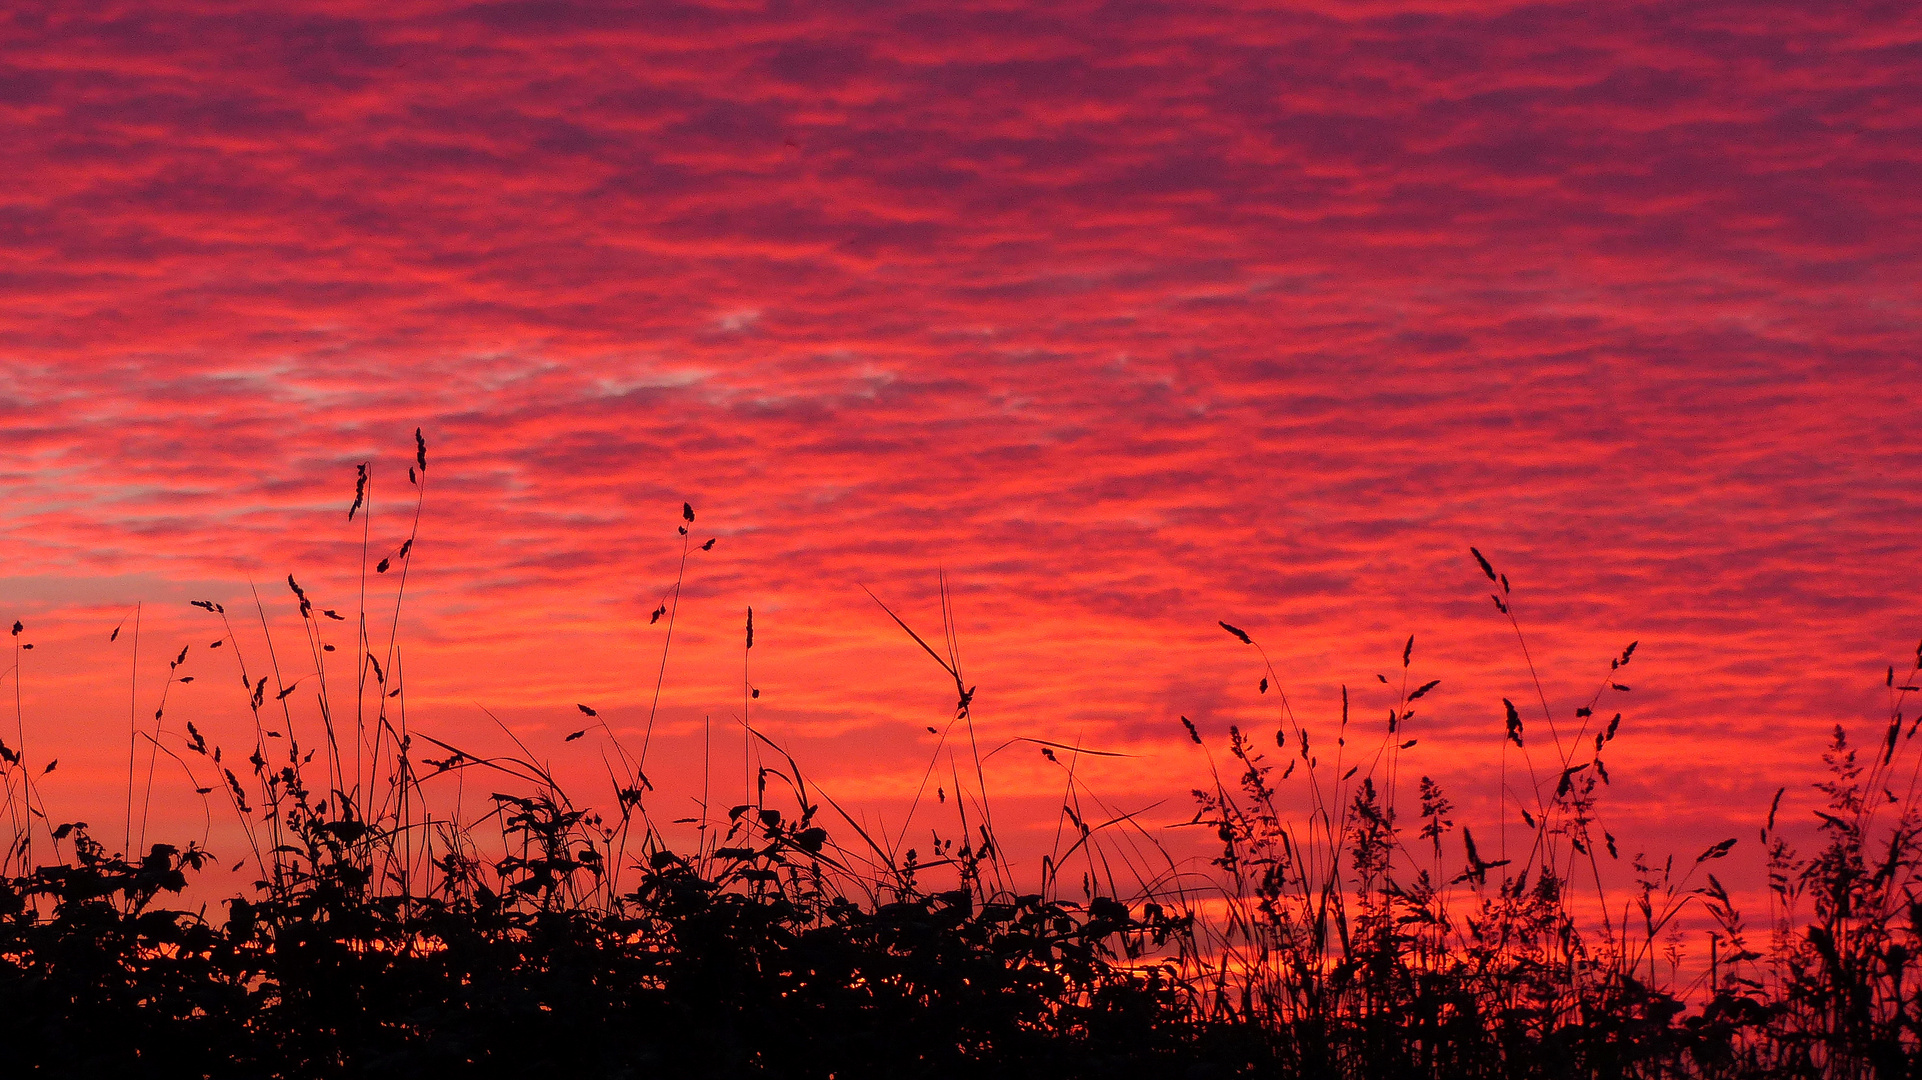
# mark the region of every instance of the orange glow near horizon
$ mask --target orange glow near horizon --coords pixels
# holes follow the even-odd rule
[[[363,522],[347,520],[357,463],[372,462],[369,564],[392,555],[411,527],[413,429],[429,440],[426,504],[398,622],[410,725],[454,743],[497,744],[491,712],[563,776],[604,785],[598,735],[567,742],[588,704],[631,746],[645,736],[668,621],[648,622],[675,582],[683,501],[698,514],[669,652],[649,763],[661,819],[686,816],[703,783],[738,790],[742,707],[838,799],[911,847],[947,823],[905,818],[954,709],[952,684],[863,590],[934,640],[945,573],[1000,827],[1027,851],[1046,850],[1065,778],[1025,737],[1125,754],[1075,764],[1111,807],[1163,826],[1188,820],[1210,764],[1178,717],[1219,745],[1233,724],[1273,747],[1278,691],[1331,742],[1346,685],[1359,747],[1376,745],[1409,634],[1423,698],[1401,775],[1433,774],[1475,820],[1494,816],[1504,699],[1536,703],[1530,657],[1558,726],[1608,678],[1608,659],[1638,640],[1629,693],[1606,690],[1598,711],[1625,713],[1602,813],[1626,850],[1686,854],[1732,834],[1749,841],[1777,786],[1804,819],[1829,728],[1885,722],[1884,667],[1905,662],[1922,624],[1912,571],[1922,532],[1914,390],[1922,353],[1918,19],[1754,3],[1634,7],[1380,2],[1346,5],[768,5],[320,4],[303,15],[168,2],[76,13],[13,6],[0,49],[0,251],[0,483],[6,492],[0,618],[22,620],[21,733],[57,819],[120,820],[131,717],[150,729],[170,659],[189,646],[163,718],[239,745],[245,698],[200,598],[227,605],[255,667],[266,654],[249,584],[257,586],[286,683],[310,672],[287,574],[325,608],[359,610]],[[199,835],[201,808],[162,757],[151,833]],[[1529,654],[1493,606],[1470,544],[1511,575]],[[368,576],[382,645],[398,573]],[[1261,694],[1261,660],[1217,621],[1247,628],[1273,660],[1277,686]],[[1724,876],[1759,878],[1752,842]]]

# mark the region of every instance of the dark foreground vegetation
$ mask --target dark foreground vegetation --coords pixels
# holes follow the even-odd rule
[[[925,853],[868,832],[749,724],[751,793],[743,803],[657,824],[644,764],[587,707],[580,710],[607,757],[610,789],[600,811],[574,803],[530,752],[478,757],[405,725],[393,637],[319,607],[289,578],[314,665],[353,654],[350,701],[248,664],[220,602],[201,602],[247,689],[252,745],[222,747],[158,709],[129,756],[129,814],[112,849],[87,825],[59,820],[39,797],[23,729],[1,753],[12,839],[0,875],[0,1061],[7,1075],[275,1077],[491,1076],[910,1077],[1908,1077],[1922,1073],[1916,723],[1902,711],[1919,678],[1889,671],[1890,724],[1858,750],[1835,730],[1817,848],[1801,856],[1776,834],[1777,807],[1756,808],[1770,871],[1767,916],[1751,928],[1713,870],[1736,841],[1652,862],[1622,856],[1597,807],[1619,718],[1602,715],[1634,647],[1611,659],[1593,699],[1570,711],[1506,709],[1503,777],[1515,826],[1504,848],[1462,824],[1434,779],[1403,774],[1417,704],[1436,684],[1412,678],[1412,639],[1388,718],[1297,723],[1264,659],[1259,690],[1275,703],[1280,731],[1263,742],[1231,730],[1190,825],[1212,835],[1212,861],[1181,861],[1137,818],[1107,806],[1075,777],[1073,747],[1035,745],[1064,771],[1061,842],[1024,876],[999,849],[957,655],[925,645],[958,693],[936,837]],[[208,910],[181,893],[213,857],[198,844],[147,843],[134,795],[159,761],[224,809],[258,879],[250,893]],[[1502,618],[1515,619],[1507,580],[1476,553]],[[452,784],[483,794],[486,811],[462,817]],[[377,566],[404,580],[412,536]],[[1225,623],[1226,645],[1261,655],[1252,637]],[[677,852],[658,824],[701,838]],[[671,630],[678,582],[655,614]],[[696,545],[682,516],[683,574]],[[425,488],[425,445],[410,478]]]

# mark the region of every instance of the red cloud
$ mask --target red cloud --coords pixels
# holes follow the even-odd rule
[[[1645,641],[1621,765],[1624,814],[1666,816],[1681,780],[1722,785],[1734,814],[1807,759],[1830,723],[1866,717],[1872,678],[1922,621],[1904,576],[1917,548],[1917,104],[1914,19],[1754,3],[1598,10],[1578,5],[1119,5],[1049,9],[817,5],[791,16],[696,5],[619,12],[562,4],[203,7],[13,8],[1,48],[0,409],[8,559],[0,599],[49,628],[40,723],[59,695],[120,676],[104,630],[144,597],[168,635],[207,637],[187,598],[252,604],[245,584],[298,572],[328,607],[357,602],[361,533],[345,521],[355,463],[374,461],[373,559],[407,536],[412,428],[428,430],[431,489],[402,633],[424,723],[469,730],[477,699],[535,730],[585,699],[630,733],[644,718],[661,632],[644,620],[674,581],[683,499],[718,546],[692,560],[664,713],[679,751],[739,703],[738,612],[757,607],[756,716],[815,754],[818,769],[885,802],[925,767],[924,723],[952,706],[942,676],[860,593],[861,584],[930,625],[936,571],[950,575],[984,728],[1171,756],[1183,743],[1173,717],[1271,727],[1250,656],[1212,627],[1224,616],[1264,641],[1302,711],[1328,724],[1341,684],[1369,686],[1413,631],[1424,675],[1444,677],[1423,742],[1438,775],[1468,778],[1499,751],[1499,698],[1533,696],[1524,664],[1465,550],[1477,543],[1514,575],[1550,700],[1568,714],[1626,639]],[[1148,803],[1190,782],[1156,765],[1107,767],[1118,798]],[[119,739],[107,691],[65,737]],[[1721,837],[1720,810],[1693,807],[1693,826]],[[289,632],[287,598],[263,586],[270,614]],[[1008,780],[1037,799],[1051,772]]]

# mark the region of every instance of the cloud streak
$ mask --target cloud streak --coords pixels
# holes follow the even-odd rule
[[[588,693],[631,728],[659,643],[643,619],[672,580],[682,499],[718,547],[696,563],[668,700],[678,738],[738,701],[737,612],[756,606],[764,719],[784,736],[821,747],[824,771],[884,793],[924,765],[923,724],[946,692],[859,592],[863,584],[928,620],[937,569],[948,571],[992,729],[1175,755],[1182,712],[1211,729],[1268,723],[1249,658],[1213,627],[1224,616],[1261,637],[1310,711],[1390,666],[1409,631],[1444,683],[1433,716],[1434,771],[1470,775],[1497,752],[1499,703],[1528,677],[1464,550],[1476,543],[1514,574],[1553,702],[1568,711],[1591,690],[1587,668],[1642,638],[1622,814],[1713,831],[1777,781],[1750,766],[1806,761],[1830,725],[1871,715],[1876,675],[1922,622],[1903,575],[1918,545],[1915,373],[1921,22],[1901,6],[1477,4],[810,5],[333,4],[286,10],[154,3],[82,13],[17,4],[0,47],[0,251],[0,408],[8,563],[0,599],[72,632],[41,691],[81,690],[88,665],[116,665],[77,627],[126,605],[300,573],[339,607],[356,584],[360,538],[344,526],[355,462],[376,461],[375,557],[399,544],[410,431],[425,426],[436,456],[409,617],[423,717],[459,729],[478,697],[537,727]],[[1186,789],[1162,769],[1113,767],[1116,788],[1144,801]],[[1676,806],[1678,777],[1730,798]]]

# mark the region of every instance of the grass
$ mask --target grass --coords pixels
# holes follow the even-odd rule
[[[677,851],[650,812],[652,727],[632,754],[591,708],[580,712],[612,749],[601,808],[578,802],[526,751],[482,756],[408,727],[398,624],[414,539],[374,560],[363,516],[362,594],[351,616],[318,606],[290,575],[314,682],[287,682],[270,634],[267,657],[243,657],[224,605],[200,601],[244,685],[253,745],[227,749],[166,718],[164,700],[187,656],[175,657],[155,716],[131,722],[127,806],[120,845],[48,815],[21,722],[0,754],[10,840],[0,864],[0,1044],[13,1073],[234,1077],[522,1076],[911,1077],[1907,1077],[1922,1073],[1922,980],[1918,980],[1918,751],[1904,710],[1922,671],[1888,672],[1889,727],[1858,748],[1838,726],[1827,756],[1819,847],[1800,855],[1777,832],[1778,795],[1759,834],[1770,866],[1766,923],[1752,928],[1714,871],[1735,840],[1656,865],[1633,861],[1631,888],[1610,890],[1618,845],[1599,821],[1615,724],[1599,710],[1635,657],[1633,644],[1611,659],[1592,699],[1570,712],[1505,704],[1503,804],[1527,839],[1504,852],[1478,843],[1435,779],[1415,772],[1405,727],[1437,682],[1413,676],[1413,639],[1404,651],[1398,706],[1385,720],[1351,721],[1345,704],[1331,740],[1297,721],[1256,638],[1224,621],[1228,648],[1254,649],[1282,725],[1271,747],[1236,729],[1216,748],[1183,720],[1212,763],[1189,824],[1214,836],[1212,860],[1177,859],[1159,831],[1108,805],[1076,772],[1088,750],[1035,740],[1065,783],[1055,845],[1035,868],[1015,867],[998,842],[952,621],[939,648],[896,619],[954,683],[950,776],[927,770],[942,821],[927,854],[867,830],[751,724],[751,614],[743,638],[743,805],[703,807],[695,846]],[[170,756],[236,824],[258,881],[217,909],[175,907],[210,852],[146,839],[155,766]],[[1496,609],[1529,657],[1508,579],[1476,551]],[[471,777],[490,809],[470,820],[434,793]],[[1681,964],[1682,914],[1707,923],[1707,967]],[[417,434],[411,515],[417,535],[427,479],[427,447]],[[351,708],[330,697],[329,664],[351,670]],[[366,466],[360,469],[350,522],[372,502]],[[695,512],[685,505],[679,527],[685,578]],[[651,616],[674,624],[682,579]],[[329,639],[343,629],[355,639],[347,657]],[[393,593],[370,607],[369,580]]]

